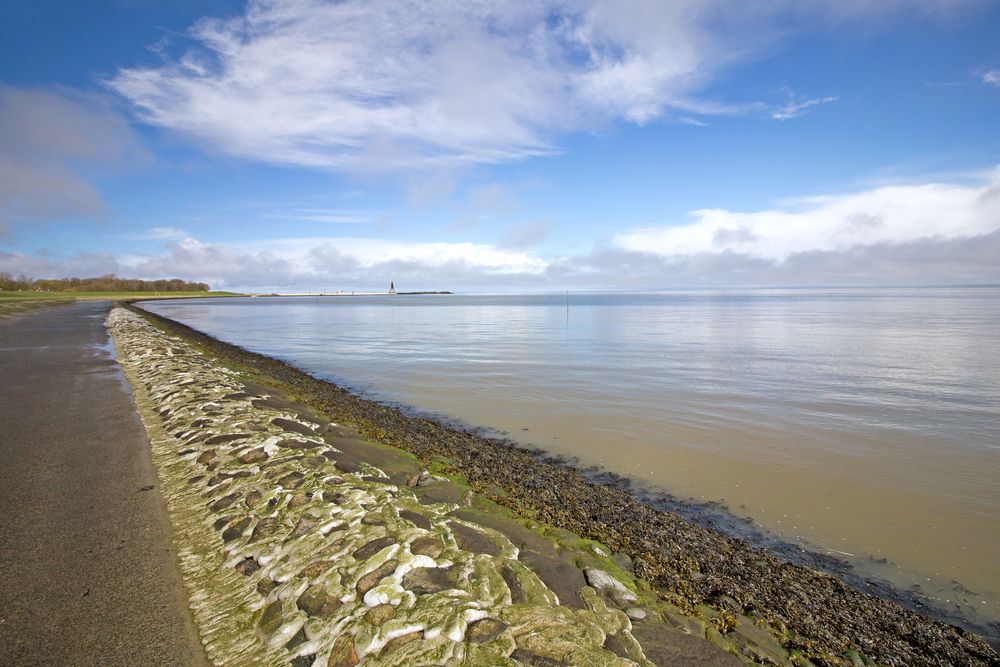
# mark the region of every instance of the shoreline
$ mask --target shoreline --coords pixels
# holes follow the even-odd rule
[[[625,571],[605,546],[569,533],[517,518],[474,492],[440,460],[427,471],[411,454],[362,438],[356,429],[295,401],[266,377],[235,364],[227,365],[189,340],[164,332],[137,314],[116,307],[107,320],[149,438],[173,526],[178,558],[203,643],[214,664],[290,664],[296,667],[433,664],[504,665],[651,667],[657,664],[699,664],[737,667],[752,655],[756,664],[809,665],[807,660],[792,660],[750,622],[723,638],[712,624],[683,616]]]
[[[820,664],[841,664],[853,652],[862,653],[883,664],[999,664],[996,654],[984,642],[960,629],[924,618],[892,603],[846,586],[838,579],[757,551],[751,544],[680,518],[669,496],[652,498],[630,489],[622,478],[577,468],[564,461],[526,450],[511,443],[422,417],[407,415],[401,409],[370,401],[276,360],[229,345],[181,324],[138,308],[142,315],[227,361],[260,371],[288,387],[300,399],[323,412],[357,424],[362,436],[411,452],[423,461],[446,456],[454,470],[464,476],[473,490],[523,516],[533,518],[599,541],[630,557],[634,574],[662,588],[662,598],[693,614],[706,605],[721,613],[754,614],[779,636],[786,649],[796,650]],[[883,595],[887,592],[872,582],[855,582]]]

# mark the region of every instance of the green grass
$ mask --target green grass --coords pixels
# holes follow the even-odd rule
[[[0,291],[0,320],[23,313],[45,307],[71,303],[76,300],[99,300],[168,299],[219,296],[244,296],[237,293],[216,291],[206,292],[141,292],[119,291],[97,292],[99,291],[59,292],[31,291]]]
[[[1,291],[0,300],[21,300],[110,299],[157,298],[181,298],[223,296],[243,296],[237,293],[219,291],[199,292],[187,292],[119,291],[100,292],[96,291],[64,291],[60,292],[30,291]]]

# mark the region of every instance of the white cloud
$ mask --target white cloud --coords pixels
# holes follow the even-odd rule
[[[699,93],[720,69],[767,52],[784,36],[814,22],[842,22],[929,6],[916,0],[798,3],[791,0],[751,4],[727,0],[545,0],[527,3],[514,0],[347,0],[250,0],[243,17],[199,20],[189,31],[192,48],[160,65],[121,69],[107,85],[130,101],[144,121],[179,131],[232,155],[276,164],[356,170],[414,166],[448,168],[469,164],[501,162],[556,152],[558,135],[618,120],[642,124],[666,117],[697,124],[695,116],[746,112],[760,106],[701,99]],[[794,101],[783,113],[787,118],[828,99]],[[962,0],[943,0],[932,5],[962,6]]]
[[[313,208],[302,208],[284,212],[276,212],[269,216],[277,219],[327,223],[332,224],[358,224],[371,223],[373,219],[371,211],[363,211],[339,209]]]
[[[985,72],[981,81],[985,84],[1000,87],[1000,70],[990,70]]]
[[[153,227],[140,234],[134,235],[127,237],[133,240],[161,240],[165,241],[178,240],[188,237],[189,233],[182,229],[171,227]]]
[[[771,112],[771,119],[782,121],[787,120],[801,116],[808,112],[812,107],[828,104],[837,101],[839,97],[831,96],[811,99],[795,95],[794,93],[789,92],[789,101],[783,106]]]
[[[996,169],[975,184],[938,183],[886,186],[850,194],[799,199],[793,206],[750,212],[709,209],[693,211],[694,223],[636,229],[616,236],[617,245],[623,249],[673,256],[732,252],[779,262],[796,253],[846,251],[857,247],[910,242],[927,238],[947,239],[972,237],[992,232],[1000,227],[1000,169]]]
[[[310,238],[280,238],[261,241],[222,244],[203,242],[193,238],[186,238],[170,245],[167,252],[148,256],[120,257],[118,272],[136,277],[195,276],[213,286],[251,290],[303,288],[328,290],[381,288],[383,282],[394,280],[423,289],[448,289],[457,275],[474,279],[479,285],[532,276],[537,279],[548,267],[548,261],[523,253],[475,243],[406,243],[367,238],[314,237]],[[25,265],[23,257],[18,267]]]
[[[541,272],[547,266],[547,262],[523,252],[502,249],[489,245],[464,242],[441,243],[390,241],[372,238],[332,237],[277,239],[230,244],[230,248],[251,255],[267,253],[279,259],[301,266],[303,270],[321,272],[324,265],[316,261],[317,253],[321,254],[329,249],[334,249],[343,255],[351,257],[362,270],[388,262],[410,262],[428,266],[440,266],[455,262],[464,262],[498,274],[525,272]],[[193,246],[199,242],[189,240],[184,242]]]
[[[280,238],[240,243],[208,243],[191,238],[174,241],[146,256],[83,255],[65,259],[0,252],[0,271],[39,277],[108,273],[145,278],[177,277],[207,282],[214,287],[257,291],[384,289],[391,279],[402,289],[499,290],[704,287],[736,287],[782,285],[934,284],[1000,284],[1000,167],[973,180],[882,186],[848,194],[800,198],[768,210],[745,212],[711,209],[694,212],[689,224],[638,229],[620,235],[608,246],[577,256],[553,256],[523,250],[550,231],[546,222],[511,227],[506,246],[471,243],[415,243],[351,237]]]

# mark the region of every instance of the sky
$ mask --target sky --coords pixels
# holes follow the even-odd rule
[[[506,291],[643,290],[785,286],[1000,284],[1000,2],[991,0],[768,0],[756,4],[727,0],[489,0],[248,0],[93,0],[82,2],[0,0],[0,271],[34,278],[101,275],[205,281],[217,289],[282,292],[400,290]]]

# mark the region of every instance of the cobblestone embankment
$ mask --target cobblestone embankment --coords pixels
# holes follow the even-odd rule
[[[184,339],[165,334],[131,311],[116,307],[108,322],[151,442],[196,623],[210,660],[225,665],[290,664],[300,666],[472,664],[476,665],[739,665],[750,655],[770,664],[794,664],[773,638],[751,625],[726,640],[710,624],[683,616],[637,581],[598,543],[514,517],[454,480],[422,470],[413,455],[363,440],[351,425],[333,422],[218,362]],[[715,645],[703,638],[714,631]]]

